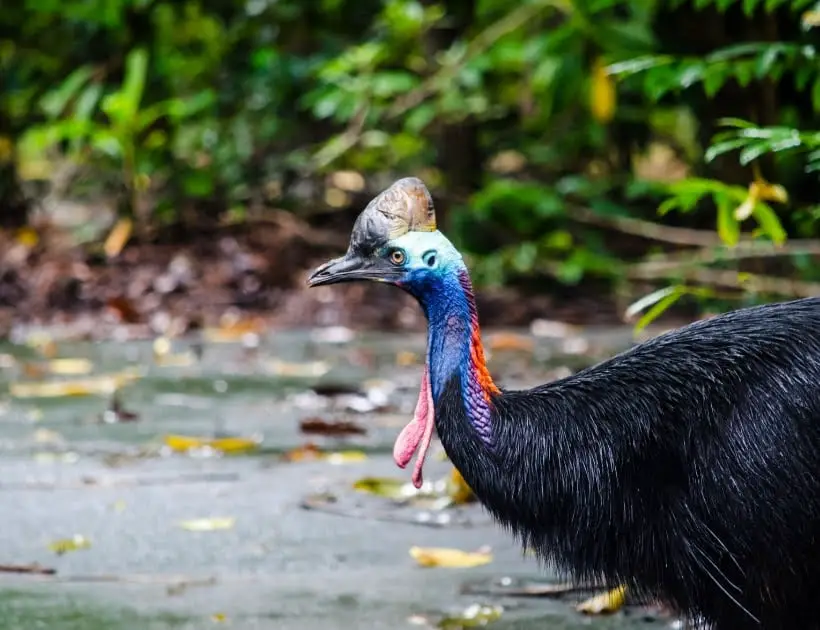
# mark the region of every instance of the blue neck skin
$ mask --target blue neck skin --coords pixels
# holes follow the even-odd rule
[[[437,406],[447,384],[454,375],[459,374],[464,407],[471,424],[486,446],[491,446],[493,442],[491,411],[484,388],[493,383],[483,383],[479,375],[484,368],[478,329],[477,313],[467,270],[462,266],[435,273],[413,274],[401,284],[418,299],[428,321],[428,359],[431,389],[434,402]]]

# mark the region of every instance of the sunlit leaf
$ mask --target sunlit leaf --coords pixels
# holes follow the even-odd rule
[[[410,556],[420,565],[424,567],[459,568],[469,568],[484,565],[490,563],[494,556],[488,551],[465,552],[461,550],[449,548],[425,548],[414,546],[409,549]]]
[[[736,245],[740,237],[740,226],[733,213],[733,209],[730,200],[726,198],[721,198],[716,200],[718,205],[717,212],[717,230],[720,237],[723,242],[730,246]]]
[[[679,292],[682,288],[676,285],[659,289],[640,298],[627,307],[624,313],[624,318],[628,320],[633,318],[634,316],[669,296]]]
[[[331,365],[324,361],[315,361],[303,363],[295,363],[287,362],[276,359],[271,359],[264,362],[264,366],[269,373],[277,376],[291,378],[317,378],[329,373]]]
[[[37,382],[33,381],[12,382],[9,386],[9,393],[16,398],[36,398],[109,395],[140,378],[141,374],[134,372],[125,372],[118,374],[93,376],[81,379]]]
[[[365,452],[357,450],[345,450],[343,451],[336,451],[327,453],[323,458],[324,460],[333,465],[342,465],[352,463],[359,463],[367,460],[367,455]]]
[[[615,115],[617,94],[614,80],[608,72],[601,59],[596,59],[592,67],[589,102],[590,110],[594,119],[601,123],[606,123],[612,120]]]
[[[36,230],[27,226],[18,229],[15,235],[15,241],[20,244],[29,249],[31,249],[37,246],[39,242],[39,236]]]
[[[618,611],[623,607],[625,601],[626,587],[621,586],[609,591],[595,596],[578,604],[576,608],[579,612],[590,615],[611,614]]]
[[[260,436],[244,437],[239,436],[223,437],[200,437],[175,434],[168,434],[163,437],[163,441],[167,447],[176,452],[184,452],[208,448],[228,454],[238,454],[251,452],[259,448],[262,440]]]
[[[230,529],[234,527],[235,521],[235,517],[230,517],[212,518],[205,518],[186,520],[179,523],[180,527],[188,531],[197,532],[224,530]]]
[[[407,485],[414,490],[416,489],[402,479],[393,478],[371,477],[366,477],[356,481],[353,485],[353,488],[358,491],[392,499],[400,499],[408,496],[408,492]]]
[[[130,218],[121,218],[116,223],[110,232],[104,243],[103,248],[106,255],[109,259],[118,256],[132,234],[133,223]]]
[[[62,358],[58,359],[53,359],[47,362],[47,368],[50,373],[57,375],[79,375],[88,374],[93,371],[93,364],[90,360],[82,358]]]
[[[56,540],[49,543],[48,548],[59,556],[69,552],[80,550],[85,550],[91,548],[91,543],[89,539],[81,535],[76,535],[70,538]]]

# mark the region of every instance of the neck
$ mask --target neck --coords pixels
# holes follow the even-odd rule
[[[425,302],[424,308],[429,324],[428,355],[431,386],[434,403],[438,406],[449,383],[455,379],[459,382],[460,394],[466,417],[475,432],[485,446],[492,447],[494,443],[494,434],[492,420],[493,397],[500,395],[500,391],[493,381],[487,368],[481,341],[477,310],[471,282],[466,269],[461,269],[442,280],[443,285],[439,295]]]

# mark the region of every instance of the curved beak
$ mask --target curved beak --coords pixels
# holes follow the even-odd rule
[[[394,268],[380,258],[366,258],[354,253],[349,252],[343,256],[332,260],[318,267],[311,275],[308,280],[308,286],[313,287],[338,283],[364,280],[386,282],[392,282],[398,279],[401,274]]]

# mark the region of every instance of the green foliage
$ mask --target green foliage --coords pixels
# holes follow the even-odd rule
[[[183,207],[218,216],[241,216],[247,208],[283,207],[307,214],[321,204],[335,170],[356,170],[374,183],[377,175],[419,174],[430,184],[446,211],[444,226],[473,260],[480,281],[499,284],[539,275],[573,286],[593,277],[623,291],[638,264],[675,246],[717,242],[729,248],[752,241],[786,247],[789,237],[814,235],[820,211],[812,196],[820,160],[820,141],[815,122],[820,111],[820,65],[814,37],[820,9],[813,0],[436,0],[321,0],[317,2],[246,0],[78,0],[34,2],[19,0],[0,6],[0,70],[6,78],[0,97],[0,140],[11,143],[21,180],[49,180],[57,162],[70,161],[123,196],[123,210],[139,210],[143,221],[175,216]],[[681,286],[650,305],[654,314],[682,298],[706,299],[706,288],[682,284],[672,267],[667,275],[652,276],[651,282]],[[809,278],[812,270],[794,258],[795,272]]]

